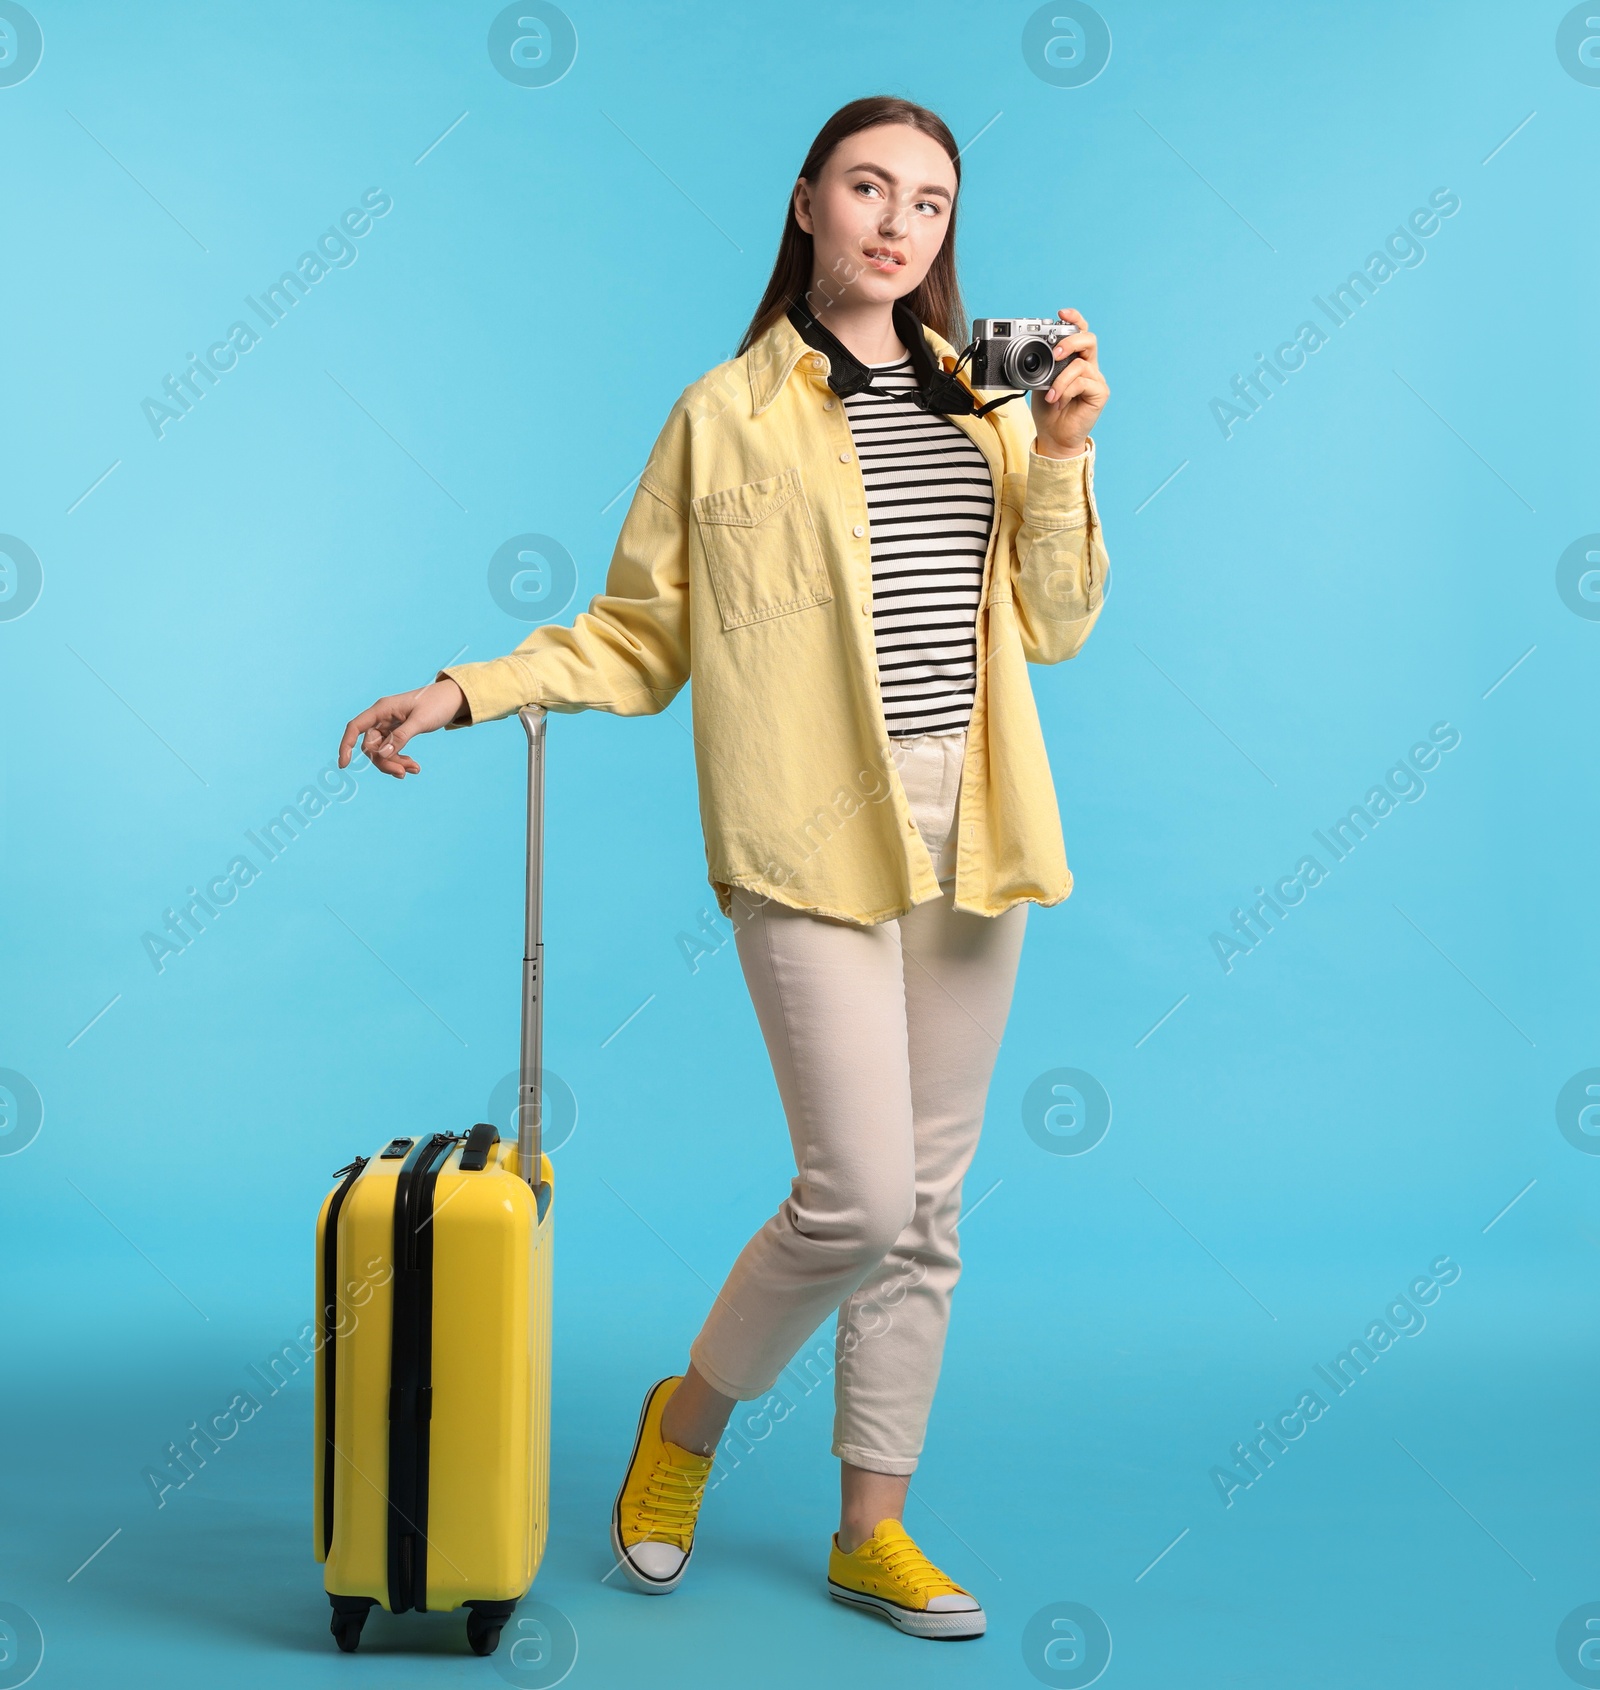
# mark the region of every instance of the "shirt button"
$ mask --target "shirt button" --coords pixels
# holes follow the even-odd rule
[[[822,361],[820,357],[813,356],[811,360],[811,364],[813,368],[818,369],[822,368]]]
[[[861,615],[865,616],[869,614],[869,607],[864,603],[860,608]]]
[[[862,537],[865,532],[863,525],[857,523],[853,528],[853,533],[855,537]]]
[[[839,461],[842,463],[848,463],[850,460],[850,454],[847,452],[841,452],[839,455]]]
[[[823,409],[832,410],[835,406],[835,401],[830,398],[824,401]]]

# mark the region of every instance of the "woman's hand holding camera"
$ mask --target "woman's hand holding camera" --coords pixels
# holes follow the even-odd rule
[[[1081,454],[1110,391],[1097,362],[1097,339],[1078,310],[1065,308],[1058,310],[1058,319],[1075,325],[1079,332],[1057,343],[1053,353],[1057,361],[1066,365],[1047,389],[1035,389],[1029,394],[1036,427],[1035,449],[1043,456],[1072,457]]]

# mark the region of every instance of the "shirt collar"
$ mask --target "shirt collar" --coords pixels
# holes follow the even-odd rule
[[[776,398],[802,356],[809,352],[822,358],[831,390],[843,396],[857,391],[872,375],[803,305],[795,304],[775,319],[751,347],[747,355],[753,414],[760,415]],[[930,378],[954,379],[970,393],[964,374],[948,377],[956,358],[956,350],[932,328],[919,322],[902,300],[892,307],[896,329],[911,355],[920,390],[926,393]]]

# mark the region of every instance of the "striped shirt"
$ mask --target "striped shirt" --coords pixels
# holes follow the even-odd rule
[[[976,687],[976,620],[994,503],[992,477],[984,454],[952,421],[903,399],[861,392],[843,399],[864,481],[869,515],[875,649],[886,729],[892,738],[964,728],[968,724]],[[895,393],[916,391],[910,356],[891,363],[868,365],[874,385]]]

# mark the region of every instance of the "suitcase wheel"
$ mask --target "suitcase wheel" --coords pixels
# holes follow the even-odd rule
[[[471,1610],[467,1622],[467,1638],[473,1653],[479,1656],[492,1655],[497,1648],[503,1624],[499,1617],[490,1618]]]
[[[468,1604],[467,1635],[470,1648],[478,1656],[492,1655],[497,1648],[503,1626],[515,1607],[515,1602],[474,1602]]]
[[[356,1652],[368,1613],[373,1604],[370,1599],[338,1598],[330,1595],[333,1611],[330,1624],[330,1630],[341,1652]]]

